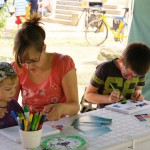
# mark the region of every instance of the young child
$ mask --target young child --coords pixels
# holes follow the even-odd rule
[[[14,93],[15,95],[17,79],[17,75],[12,66],[11,65],[11,64],[4,62],[0,62],[0,129],[3,128],[5,128],[17,125],[17,121],[15,120],[11,114],[11,111],[14,111],[15,113],[19,112],[23,112],[22,108],[21,107],[16,100],[13,99]]]
[[[122,57],[109,61],[103,63],[97,66],[96,70],[91,80],[89,85],[87,87],[84,98],[85,99],[90,102],[98,104],[98,108],[101,108],[108,104],[114,103],[118,102],[124,98],[129,99],[135,100],[142,101],[144,100],[144,96],[141,94],[142,86],[144,86],[145,82],[145,78],[144,76],[148,71],[150,67],[150,48],[145,45],[141,43],[136,43],[136,42],[127,46],[122,55]],[[113,90],[111,84],[110,86],[110,82],[114,87],[116,91]]]

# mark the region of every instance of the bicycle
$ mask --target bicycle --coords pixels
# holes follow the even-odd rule
[[[116,41],[120,41],[121,43],[125,44],[127,43],[128,31],[127,29],[128,25],[127,21],[126,20],[126,16],[129,9],[128,8],[124,8],[125,10],[123,17],[113,17],[113,19],[117,19],[118,20],[117,27],[113,28],[110,26],[107,20],[106,11],[101,11],[100,15],[99,13],[99,18],[90,22],[87,27],[85,32],[85,36],[87,41],[90,45],[97,46],[102,45],[100,44],[104,43],[108,36],[108,30],[110,30],[114,36],[114,40]]]

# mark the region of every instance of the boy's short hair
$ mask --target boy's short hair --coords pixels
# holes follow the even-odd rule
[[[14,79],[16,79],[17,75],[11,64],[10,64],[6,62],[0,62],[0,83],[7,78]]]
[[[150,48],[144,44],[139,42],[136,42],[129,44],[124,51],[122,56],[123,62],[124,65],[128,68],[132,69],[132,71],[138,75],[144,75],[149,71],[150,65]]]

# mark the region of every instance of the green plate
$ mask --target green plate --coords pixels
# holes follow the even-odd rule
[[[81,150],[85,149],[86,145],[86,143],[85,139],[81,138],[83,137],[77,136],[54,136],[50,138],[48,138],[44,140],[43,141],[41,145],[41,147],[45,149],[46,150]]]

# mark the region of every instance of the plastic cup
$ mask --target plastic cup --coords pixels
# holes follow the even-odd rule
[[[28,149],[32,148],[36,148],[40,145],[42,132],[42,129],[35,131],[23,131],[19,129],[21,140],[22,144],[24,148],[30,148]]]

